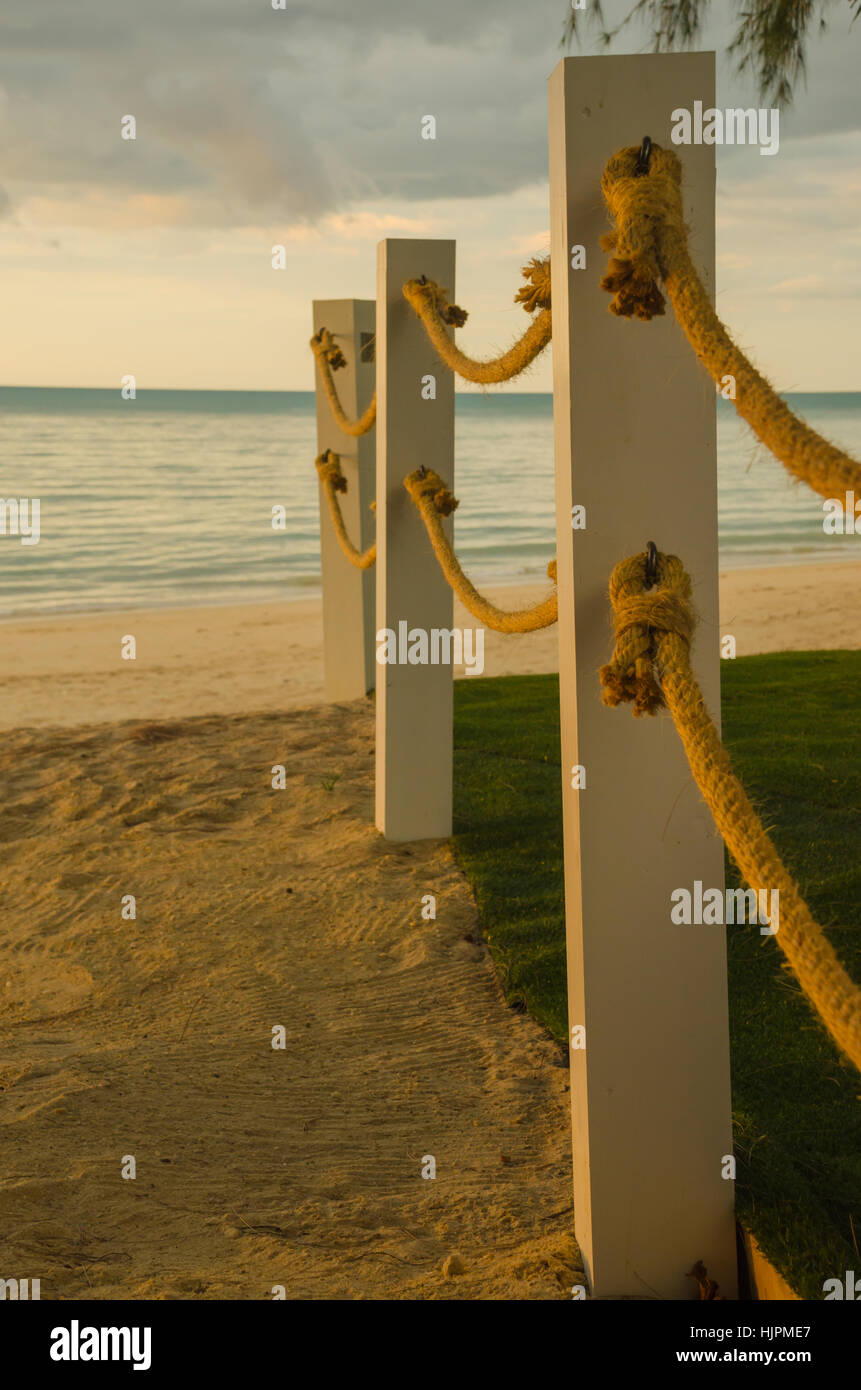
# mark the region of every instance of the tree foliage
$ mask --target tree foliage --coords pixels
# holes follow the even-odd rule
[[[854,22],[861,11],[861,0],[734,0],[738,24],[727,51],[735,58],[738,72],[753,72],[761,99],[775,105],[790,105],[798,80],[805,77],[807,44],[812,32],[824,32],[832,12],[838,8]],[[601,0],[590,0],[585,10],[571,9],[564,28],[563,44],[582,39],[587,28],[597,29],[604,47],[633,22],[639,20],[651,27],[654,52],[664,52],[693,46],[699,38],[710,11],[712,0],[638,0],[616,27],[607,28]]]

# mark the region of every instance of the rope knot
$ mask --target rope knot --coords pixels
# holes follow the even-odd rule
[[[414,502],[418,503],[424,497],[430,498],[437,512],[443,516],[449,516],[460,503],[447,488],[443,479],[431,469],[419,468],[405,477],[404,485]]]
[[[310,345],[316,356],[325,360],[333,372],[348,365],[340,347],[335,343],[332,334],[326,328],[321,328],[318,333],[311,338]]]
[[[326,450],[316,458],[315,465],[321,482],[330,484],[335,492],[347,493],[347,480],[341,470],[340,463],[340,457],[333,450]]]
[[[658,554],[656,586],[647,590],[647,553],[640,553],[621,562],[614,568],[610,580],[610,598],[614,613],[615,648],[611,661],[600,669],[603,702],[611,707],[623,702],[633,702],[633,715],[654,714],[665,702],[656,667],[660,670],[677,656],[680,643],[686,658],[695,624],[689,577],[678,557]]]
[[[434,282],[424,278],[408,280],[403,287],[403,294],[413,309],[420,315],[423,307],[427,307],[438,314],[446,324],[459,327],[464,325],[468,317],[468,312],[455,304],[450,304],[446,299],[447,291]]]
[[[433,498],[435,507],[441,516],[449,516],[458,506],[459,502],[448,489],[442,487],[435,493]]]
[[[542,259],[535,257],[522,270],[523,277],[529,282],[517,291],[514,298],[516,303],[521,303],[527,313],[532,313],[539,308],[548,310],[551,306],[551,265],[549,257]]]
[[[675,153],[652,144],[648,174],[638,172],[639,147],[627,147],[610,158],[602,175],[602,189],[609,212],[616,225],[614,231],[601,237],[602,249],[616,253],[610,260],[607,273],[601,281],[601,288],[614,295],[610,310],[616,315],[647,320],[665,313],[665,299],[656,281],[666,275],[661,243],[663,236],[686,236],[681,200],[681,165]]]

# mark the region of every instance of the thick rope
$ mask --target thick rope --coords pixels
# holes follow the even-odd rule
[[[458,506],[458,502],[447,489],[442,478],[432,470],[419,469],[404,478],[404,485],[423,520],[434,551],[446,580],[469,612],[487,627],[504,633],[521,633],[546,627],[557,621],[557,597],[556,592],[532,608],[519,611],[505,611],[498,608],[478,592],[463,572],[442,525],[441,518],[448,515]],[[555,583],[555,560],[548,568],[548,573]]]
[[[458,349],[446,330],[449,325],[462,326],[467,317],[466,311],[447,302],[445,290],[433,282],[422,279],[408,280],[403,288],[404,296],[421,320],[430,340],[445,364],[453,371],[470,381],[485,384],[497,383],[511,379],[525,370],[552,339],[552,320],[550,304],[550,262],[534,259],[522,271],[528,282],[516,293],[515,302],[522,303],[527,312],[540,311],[521,338],[506,352],[496,359],[483,362],[469,357]]]
[[[603,248],[615,252],[600,286],[615,296],[609,308],[617,315],[648,320],[664,313],[664,299],[656,281],[663,280],[676,316],[696,354],[719,387],[728,375],[735,379],[735,409],[787,469],[823,497],[844,502],[847,491],[861,496],[861,465],[797,418],[768,382],[737,347],[713,309],[689,253],[682,206],[680,162],[673,152],[652,144],[648,174],[635,174],[638,147],[623,148],[608,161],[601,181],[604,194],[616,230],[601,239]]]
[[[691,581],[677,556],[658,555],[656,587],[647,591],[646,554],[638,554],[617,564],[610,579],[610,597],[614,612],[616,645],[611,662],[601,669],[602,698],[608,706],[632,700],[634,715],[651,714],[666,703],[683,744],[693,776],[733,857],[751,889],[779,890],[779,928],[775,936],[800,984],[834,1041],[861,1071],[861,991],[848,976],[822,930],[813,919],[796,884],[784,866],[734,772],[691,669],[689,648],[695,621],[691,603]]]
[[[376,543],[371,544],[363,553],[354,547],[347,534],[337,495],[340,492],[347,493],[347,480],[341,469],[339,456],[329,449],[317,457],[315,464],[327,500],[334,529],[341,549],[348,560],[354,567],[364,570],[373,566],[376,560]]]
[[[333,416],[339,427],[346,434],[355,438],[364,434],[374,426],[376,419],[376,391],[363,415],[357,420],[351,420],[343,411],[331,373],[347,365],[341,349],[336,345],[330,332],[322,327],[319,332],[310,339],[310,346],[315,356],[323,385]]]

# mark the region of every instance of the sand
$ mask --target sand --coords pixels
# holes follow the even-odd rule
[[[3,1270],[41,1280],[41,1298],[264,1299],[282,1285],[288,1298],[563,1298],[580,1281],[573,1230],[566,1058],[533,1020],[506,1007],[479,930],[475,903],[444,842],[389,845],[373,830],[371,811],[372,706],[365,701],[288,713],[6,734],[2,749],[2,945],[0,1223]],[[286,764],[286,790],[270,789],[270,768]],[[422,896],[436,896],[436,921],[421,919]],[[120,918],[124,894],[136,895],[136,920]],[[272,1049],[272,1028],[286,1029],[286,1048]],[[436,1178],[420,1175],[428,1154],[436,1160]],[[134,1180],[120,1176],[129,1155],[137,1162]]]
[[[372,828],[372,702],[323,705],[318,602],[6,622],[0,690],[2,737],[0,1005],[0,1263],[9,1276],[40,1278],[42,1299],[263,1299],[281,1285],[288,1298],[565,1298],[583,1278],[573,1234],[567,1059],[533,1020],[506,1007],[481,933],[475,903],[444,842],[389,845]],[[722,631],[735,635],[739,652],[859,646],[860,565],[727,573],[722,579]],[[487,673],[555,670],[556,631],[522,637],[487,637]],[[120,639],[136,636],[138,660],[120,661]],[[436,921],[420,917],[423,894],[437,897]],[[286,790],[271,789],[271,768],[286,765]],[[136,896],[136,919],[121,918],[122,898]],[[277,1025],[285,1029],[285,1048],[270,1045]],[[437,1177],[420,1176],[430,1154]],[[531,596],[495,591],[508,603]],[[137,1176],[123,1179],[131,1155]]]
[[[92,723],[125,719],[173,719],[192,715],[285,709],[323,702],[322,617],[320,600],[188,609],[166,609],[0,623],[0,726]],[[855,617],[861,607],[861,563],[843,562],[729,571],[721,575],[721,633],[735,636],[737,656],[769,651],[856,648],[861,644],[861,626]],[[486,633],[485,675],[557,670],[557,633],[555,627],[523,636]],[[491,597],[508,606],[527,605],[547,588],[490,588]],[[136,637],[137,660],[120,660],[120,640],[129,633]],[[473,627],[475,621],[456,603],[455,625]]]

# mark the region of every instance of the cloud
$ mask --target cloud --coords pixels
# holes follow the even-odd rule
[[[520,186],[546,173],[545,80],[556,59],[560,24],[557,0],[544,0],[544,31],[511,0],[434,0],[434,4],[363,0],[361,5],[322,0],[274,11],[260,0],[78,0],[77,4],[5,0],[0,25],[0,149],[9,182],[45,193],[49,187],[72,202],[98,187],[115,199],[178,198],[199,202],[201,214],[227,225],[277,218],[299,225],[368,198],[478,196]],[[429,112],[438,118],[438,140],[420,139],[420,119]],[[120,140],[120,120],[127,113],[137,118],[137,140]]]
[[[79,222],[102,204],[117,225],[180,225],[301,227],[367,203],[494,197],[545,182],[547,174],[546,79],[560,57],[559,42],[567,8],[561,0],[331,0],[291,0],[283,12],[262,0],[40,0],[5,0],[0,18],[0,151],[7,184],[17,203],[38,194]],[[857,128],[856,70],[861,30],[848,41],[837,20],[823,40],[810,40],[810,88],[782,124],[781,162],[788,138]],[[721,63],[720,104],[752,104],[753,94]],[[763,161],[727,159],[728,178],[735,184],[761,176]],[[137,140],[120,140],[120,120],[127,113],[137,117]],[[436,116],[437,140],[421,139],[421,117]],[[632,30],[623,47],[638,49],[641,38]],[[723,49],[726,25],[718,24],[714,43]]]

